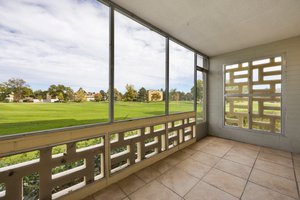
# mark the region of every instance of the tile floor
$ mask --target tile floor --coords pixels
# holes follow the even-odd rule
[[[91,196],[85,200],[147,200],[207,200],[235,200],[239,199],[244,200],[292,200],[299,199],[300,171],[300,154],[293,155],[289,152],[282,151],[223,139],[214,137],[207,137],[202,140],[162,160],[147,168],[142,170],[107,188]]]

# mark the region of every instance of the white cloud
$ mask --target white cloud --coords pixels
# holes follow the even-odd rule
[[[12,1],[0,1],[0,83],[14,77],[23,78],[30,84],[33,89],[47,89],[50,84],[64,84],[75,89],[82,87],[90,91],[108,90],[108,8],[95,0],[62,0],[58,1],[40,0],[14,0]],[[117,13],[116,12],[115,71],[115,86],[123,92],[126,83],[134,84],[138,88],[143,86],[149,89],[157,89],[164,88],[165,58],[165,38]],[[189,91],[193,76],[193,68],[187,70],[189,66],[193,67],[193,55],[184,49],[171,48],[171,69],[170,86]]]

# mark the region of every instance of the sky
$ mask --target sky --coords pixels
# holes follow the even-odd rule
[[[108,89],[109,27],[108,18],[109,8],[95,0],[61,0],[57,1],[51,0],[0,0],[0,83],[12,78],[23,78],[33,90],[41,89],[45,90],[52,84],[63,84],[71,87],[76,91],[81,87],[88,91],[94,92]],[[165,89],[165,38],[121,14],[116,11],[115,16],[115,86],[119,91],[124,92],[126,83],[133,84],[137,90],[142,87],[148,89]],[[194,59],[192,52],[170,41],[170,88],[188,92],[193,85]]]

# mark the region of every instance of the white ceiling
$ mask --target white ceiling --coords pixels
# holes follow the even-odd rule
[[[217,55],[249,47],[267,43],[299,35],[300,35],[300,0],[111,0],[119,5],[171,35],[209,56]]]

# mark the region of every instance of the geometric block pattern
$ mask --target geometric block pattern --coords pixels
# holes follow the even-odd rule
[[[122,170],[129,166],[151,157],[164,151],[172,148],[178,145],[191,139],[195,138],[195,118],[187,118],[160,124],[155,124],[151,126],[147,127],[143,127],[139,129],[127,130],[122,132],[112,133],[110,136],[110,150],[111,154],[110,165],[110,174],[113,174]]]
[[[169,154],[172,150],[176,151],[191,142],[192,143],[195,136],[195,124],[196,114],[193,112],[189,112],[132,121],[126,121],[115,124],[105,124],[93,127],[86,127],[70,130],[68,137],[61,133],[58,138],[54,138],[56,142],[49,144],[47,139],[43,140],[47,145],[36,147],[34,142],[27,143],[23,150],[19,150],[10,154],[4,154],[0,156],[0,200],[44,199],[56,199],[71,193],[92,183],[103,185],[108,183],[118,177],[118,172],[129,173],[134,167],[130,169],[129,167],[137,163],[141,163],[145,160],[154,157],[163,152]],[[82,132],[81,138],[66,140],[66,138],[73,137],[77,137]],[[37,137],[34,134],[27,137]],[[54,131],[48,134],[57,134]],[[95,131],[100,131],[99,135]]]
[[[225,125],[265,131],[275,133],[281,133],[281,97],[282,75],[282,57],[269,57],[269,58],[247,62],[243,62],[231,65],[224,66],[224,109],[225,107],[224,118]]]
[[[4,182],[5,186],[5,191],[0,199],[7,199],[20,200],[24,198],[27,199],[55,199],[72,191],[76,190],[104,177],[104,135],[97,138],[93,138],[89,141],[85,140],[67,143],[65,149],[59,153],[53,154],[53,147],[47,147],[35,150],[39,152],[39,156],[35,159],[28,161],[10,165],[12,156],[5,158],[0,158],[3,166],[7,158],[7,166],[5,166],[0,168],[0,180]],[[23,153],[24,158],[25,157],[31,156],[32,151],[28,153]],[[64,148],[61,146],[60,150]]]

